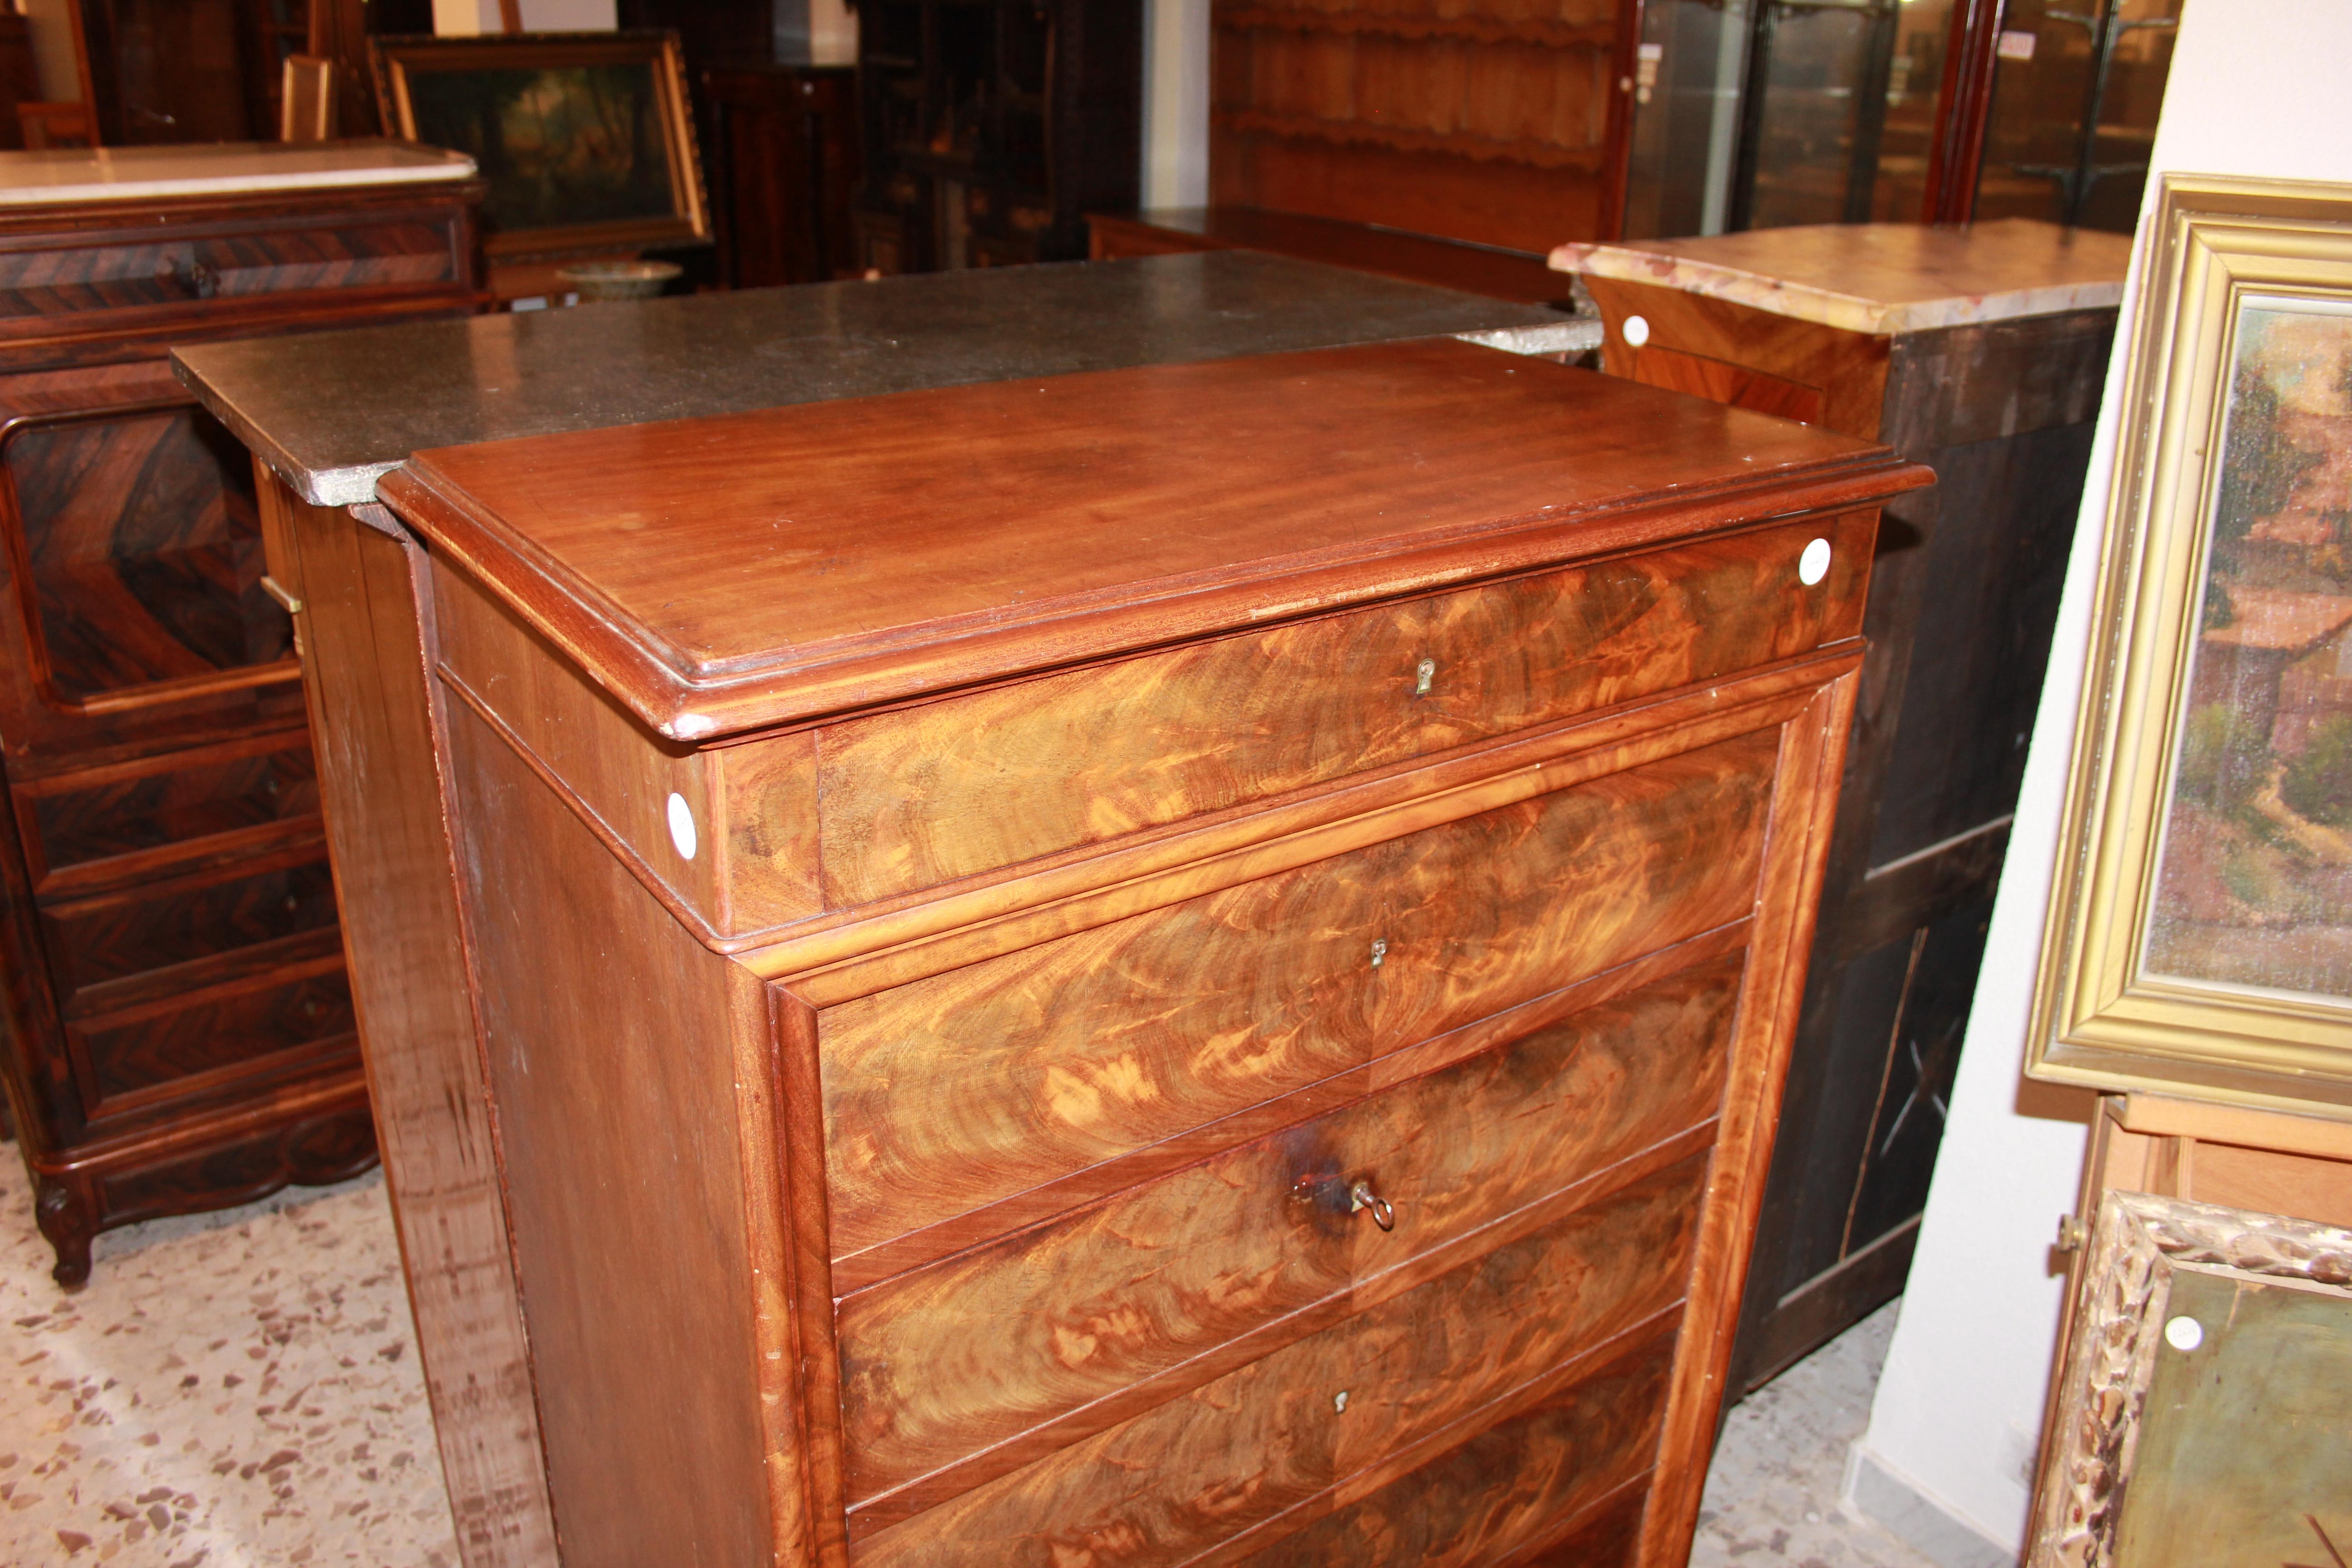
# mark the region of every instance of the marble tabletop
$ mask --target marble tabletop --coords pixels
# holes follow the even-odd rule
[[[1869,333],[1893,333],[2118,305],[2133,245],[2130,236],[2008,218],[1967,226],[1885,224],[1793,226],[1693,238],[1561,245],[1549,257],[1555,269],[1665,287],[1736,302],[1814,323]]]
[[[1395,281],[1369,274],[1243,251],[1221,251],[760,289],[181,347],[172,354],[179,379],[278,473],[314,505],[372,502],[377,479],[417,450],[523,436],[593,429],[924,388],[1440,335],[1459,335],[1520,353],[1574,348],[1595,325],[1543,308]]]
[[[432,182],[468,177],[477,172],[473,160],[458,153],[379,139],[332,142],[189,144],[0,152],[0,207],[299,189]]]

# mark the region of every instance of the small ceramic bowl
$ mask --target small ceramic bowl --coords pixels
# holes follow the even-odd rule
[[[584,262],[560,269],[557,276],[576,291],[582,302],[646,299],[659,293],[664,285],[679,276],[683,268],[677,263],[656,260]]]

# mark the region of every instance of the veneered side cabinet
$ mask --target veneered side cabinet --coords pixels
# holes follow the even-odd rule
[[[245,449],[177,384],[163,357],[172,342],[467,311],[475,307],[472,181],[0,207],[0,724],[10,817],[0,836],[0,928],[6,992],[0,1068],[61,1283],[86,1278],[95,1232],[144,1217],[241,1202],[288,1184],[337,1180],[372,1163],[374,1153],[291,624],[266,582],[253,469]]]
[[[380,487],[409,544],[282,492],[326,694],[413,685],[440,763],[470,982],[553,1524],[567,1565],[942,1565],[1680,1563],[1695,1521],[1850,716],[1877,505],[1928,476],[1870,445],[1551,364],[1437,340],[982,385],[419,453]],[[387,809],[329,768],[329,814]],[[427,846],[443,803],[423,789],[406,840]],[[375,648],[405,667],[370,687]]]

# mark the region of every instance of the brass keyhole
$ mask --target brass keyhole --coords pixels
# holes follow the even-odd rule
[[[1389,949],[1385,938],[1372,940],[1370,946],[1370,966],[1376,969],[1381,967]]]
[[[1427,696],[1432,690],[1436,667],[1434,659],[1424,658],[1419,661],[1415,668],[1416,681],[1414,696]]]

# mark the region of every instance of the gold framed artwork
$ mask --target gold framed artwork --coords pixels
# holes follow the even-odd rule
[[[2128,368],[2084,694],[2029,1041],[2028,1071],[2037,1078],[2352,1117],[2352,186],[2168,174],[2155,207]]]
[[[2352,1446],[2343,1441],[2343,1417],[2352,1397],[2352,1230],[2133,1192],[2108,1192],[2093,1224],[2024,1568],[2339,1568],[2352,1551]]]
[[[376,37],[370,40],[381,109],[390,134],[471,155],[485,183],[485,248],[493,261],[708,241],[711,234],[677,37],[658,29],[609,33]]]

